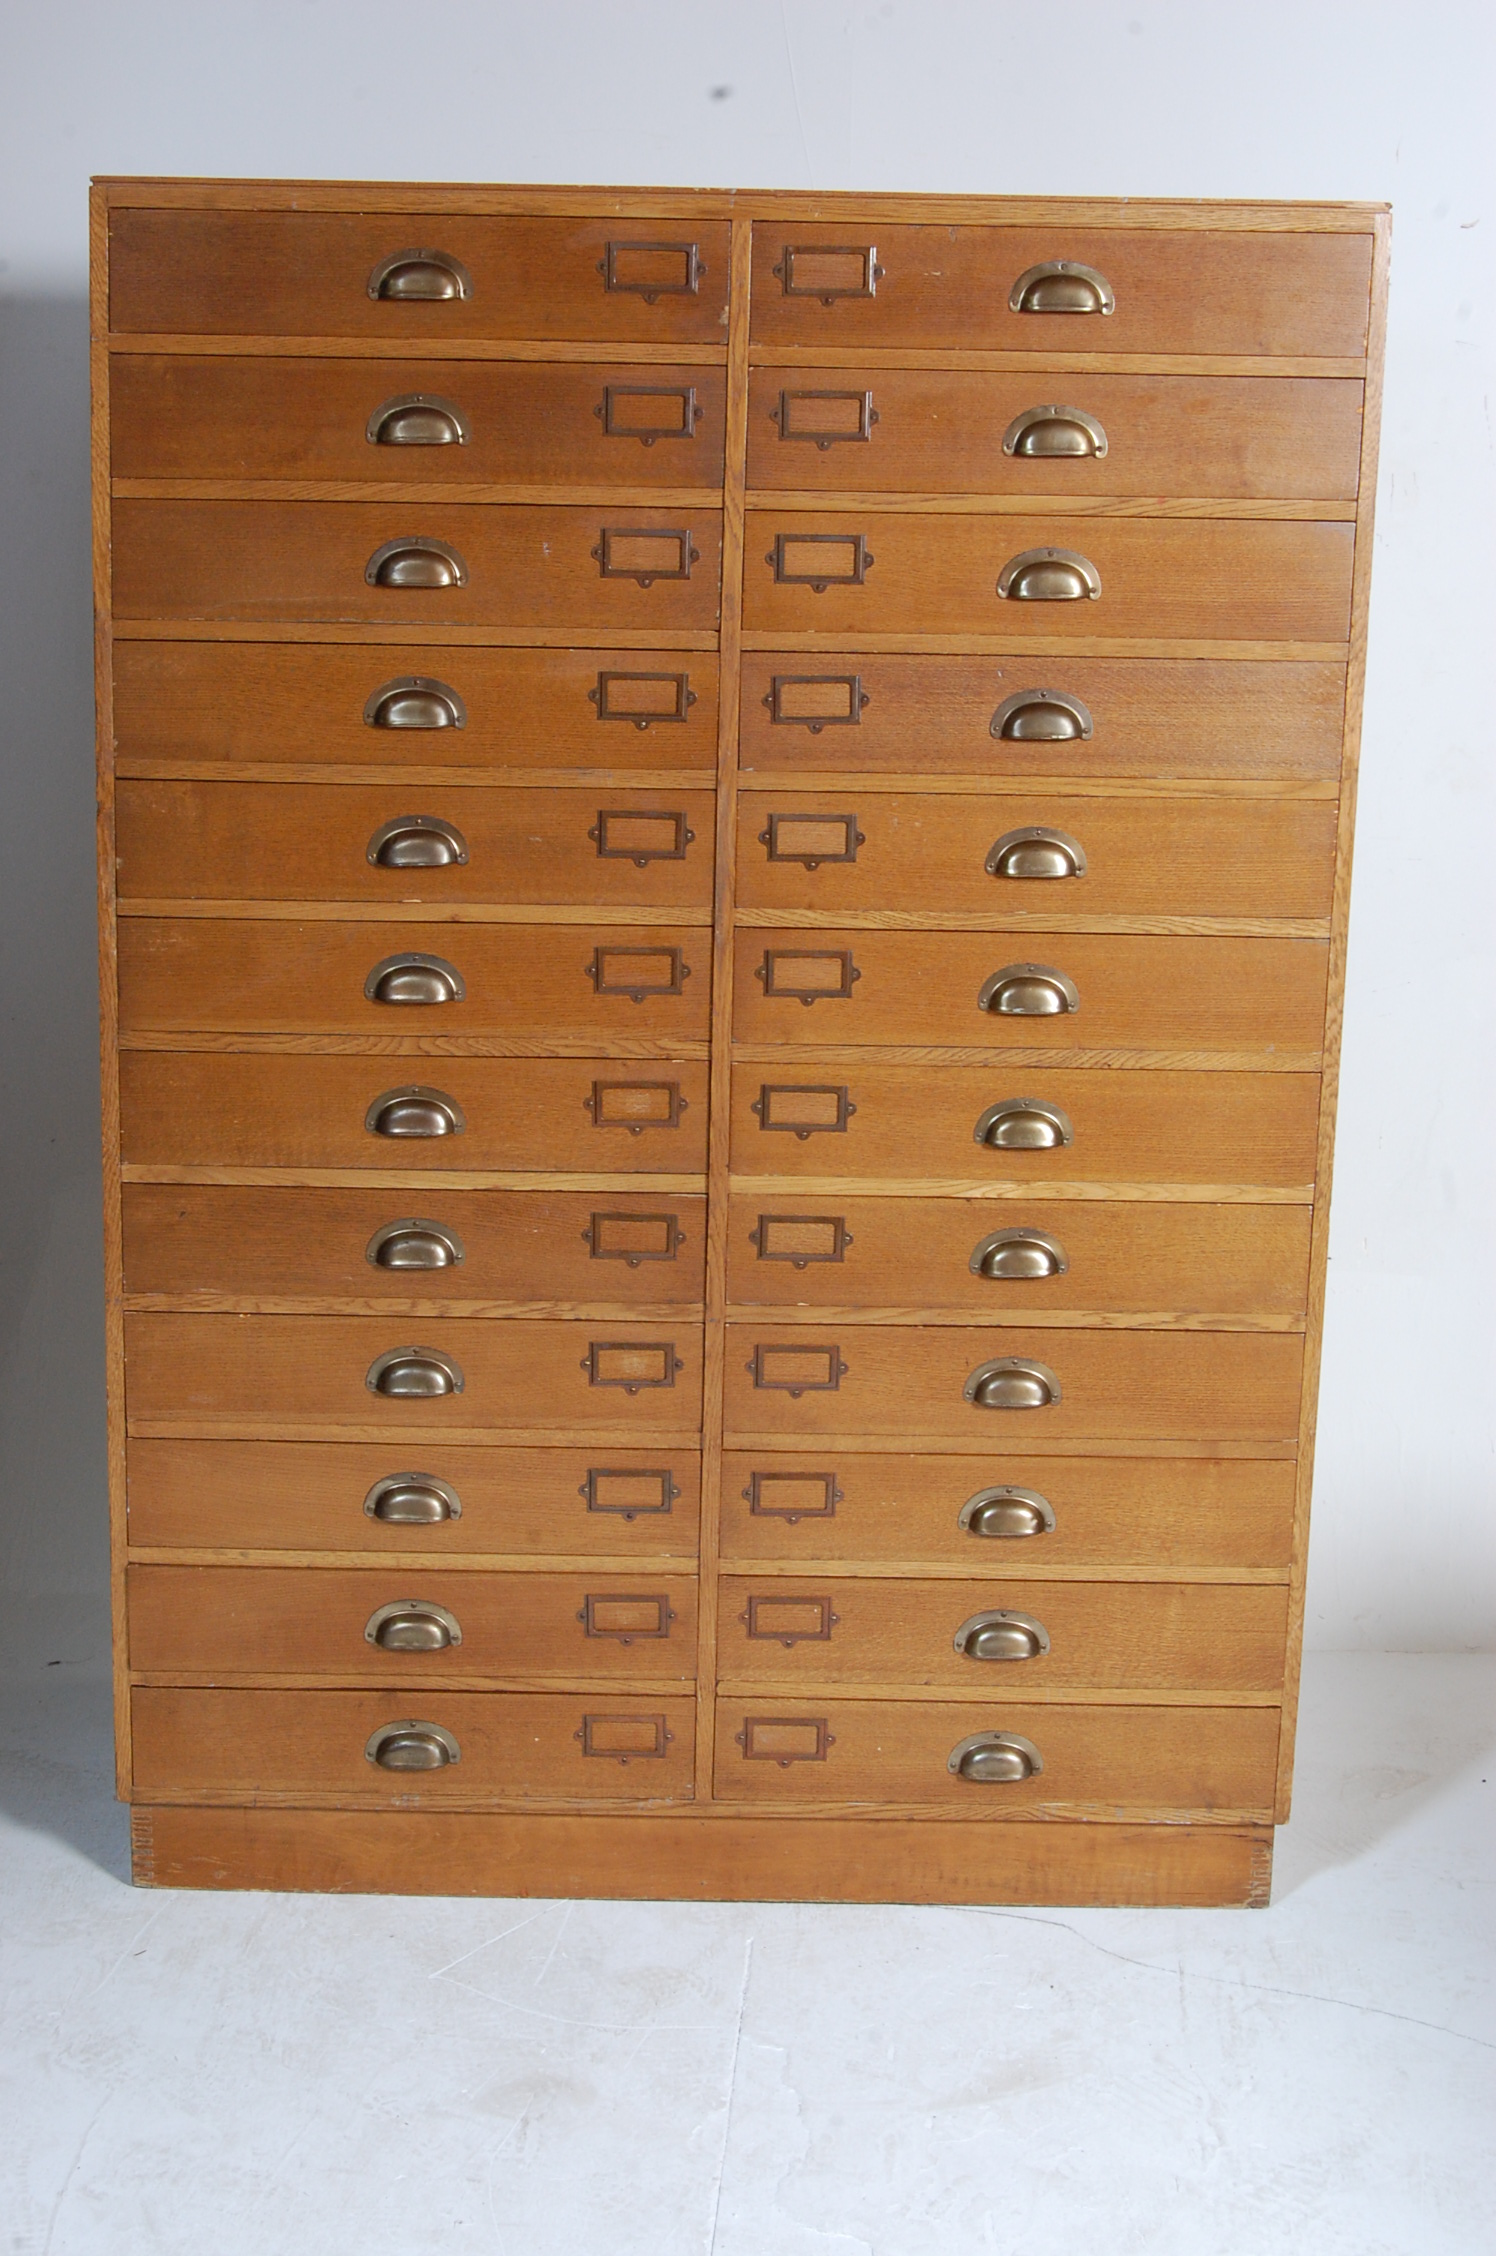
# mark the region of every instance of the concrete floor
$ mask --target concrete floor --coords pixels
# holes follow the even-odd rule
[[[1,1791],[0,2250],[31,2256],[652,2256],[927,2256],[1105,2247],[1108,2256],[1486,2256],[1496,2245],[1488,1755],[1496,1662],[1479,1658],[1335,1656],[1307,1664],[1296,1821],[1281,1836],[1270,1912],[1082,1912],[661,1906],[154,1894],[125,1886],[125,1817],[108,1799],[104,1688],[87,1668],[37,1668],[8,1683]]]

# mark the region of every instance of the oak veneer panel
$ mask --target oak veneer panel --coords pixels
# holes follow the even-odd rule
[[[1280,799],[1050,797],[1037,790],[1028,796],[802,791],[782,785],[778,790],[743,792],[739,801],[737,900],[739,908],[835,913],[892,911],[1022,918],[1039,926],[1049,914],[1328,918],[1333,882],[1337,809],[1333,802]],[[988,851],[1008,833],[1031,825],[1058,829],[1083,848],[1085,873],[1075,879],[1029,880],[994,877],[985,866]],[[809,853],[819,840],[837,846],[836,822],[855,844],[855,859],[817,862],[770,857]]]
[[[754,227],[753,334],[758,343],[824,347],[913,346],[1053,352],[1358,356],[1367,350],[1372,236],[1131,231],[1062,218],[1043,226],[851,225],[844,217],[828,223],[759,219]],[[1059,258],[1101,271],[1116,295],[1111,315],[1025,314],[1009,310],[1010,288],[1029,268]],[[775,275],[786,245],[874,246],[881,272],[874,297],[839,296],[827,307],[814,290],[817,274],[803,258],[801,275]],[[786,294],[787,279],[806,294]]]
[[[247,769],[298,762],[355,768],[492,769],[710,770],[714,763],[717,722],[717,657],[708,651],[486,648],[393,640],[359,645],[130,641],[115,643],[114,732],[120,763],[213,762]],[[375,727],[364,719],[366,703],[383,685],[412,676],[437,677],[459,695],[465,724],[434,729]],[[600,721],[597,693],[600,672],[652,673],[653,720]],[[660,717],[684,704],[682,718]]]
[[[744,628],[756,634],[984,634],[1021,640],[1032,637],[1341,642],[1348,638],[1355,526],[1349,523],[943,515],[886,515],[851,504],[837,511],[749,510],[745,531]],[[1099,597],[1059,601],[1002,599],[996,585],[1007,562],[1027,552],[1055,548],[1084,555],[1100,575]],[[871,558],[861,584],[780,582],[774,561],[779,536],[796,544],[788,570],[849,573],[850,543],[861,537]]]
[[[842,770],[897,774],[962,774],[1075,779],[1330,783],[1339,773],[1345,692],[1345,666],[1323,661],[1210,660],[917,656],[820,649],[744,656],[740,757],[745,771]],[[1016,692],[1044,687],[1079,697],[1090,715],[1094,733],[1067,741],[998,740],[991,728],[997,708]],[[856,676],[862,699],[851,723],[821,725],[776,718],[775,679]],[[800,709],[848,712],[847,691],[824,688],[801,692]],[[992,603],[1004,616],[1023,606]]]
[[[706,501],[690,510],[620,503],[604,507],[480,506],[442,501],[345,503],[116,500],[113,509],[115,615],[121,620],[376,624],[396,640],[444,625],[522,629],[574,627],[583,639],[589,627],[645,631],[667,644],[674,631],[713,631],[718,621],[721,512]],[[386,542],[425,535],[453,545],[467,570],[466,584],[444,587],[370,585],[364,568]],[[594,550],[605,536],[638,533],[667,535],[649,548],[655,570],[673,569],[687,546],[696,553],[688,577],[603,577]]]
[[[1109,374],[922,372],[859,367],[854,360],[841,367],[759,366],[751,378],[748,461],[749,489],[815,492],[1256,498],[1355,499],[1360,454],[1362,384],[1334,379],[1143,377]],[[1003,437],[1015,418],[1044,403],[1076,408],[1100,422],[1107,441],[1103,455],[1044,458],[1004,452]],[[861,428],[866,438],[835,437],[822,444],[806,432],[849,432]]]
[[[463,1258],[440,1268],[387,1268],[367,1256],[379,1231],[408,1217],[409,1194],[402,1190],[278,1189],[131,1184],[124,1191],[124,1281],[131,1295],[233,1295],[245,1301],[301,1302],[310,1308],[329,1299],[439,1307],[447,1303],[560,1302],[700,1305],[704,1291],[705,1199],[671,1195],[485,1191],[421,1192],[420,1222],[454,1233]]]
[[[729,1326],[725,1364],[725,1428],[731,1436],[792,1441],[827,1435],[940,1437],[1000,1450],[1021,1450],[1029,1437],[1053,1447],[1068,1440],[1288,1442],[1295,1435],[1304,1343],[1293,1335],[998,1329],[987,1335],[972,1326],[877,1327],[828,1321],[819,1328],[743,1320]],[[1037,1362],[1058,1377],[1061,1398],[1030,1410],[982,1408],[962,1396],[967,1378],[991,1360],[1015,1357]]]
[[[408,487],[492,484],[630,488],[701,487],[719,494],[723,475],[725,372],[699,366],[411,361],[131,354],[116,359],[111,406],[112,468],[116,478],[355,480]],[[437,399],[460,410],[469,430],[462,444],[371,443],[366,426],[383,404],[412,394]],[[635,427],[651,432],[648,445],[632,432]]]
[[[1025,1458],[1017,1448],[996,1441],[988,1459],[827,1451],[732,1451],[724,1461],[722,1555],[733,1562],[922,1563],[951,1572],[1040,1575],[1053,1570],[1118,1569],[1155,1574],[1188,1568],[1287,1570],[1292,1530],[1295,1467],[1288,1461],[1208,1458]],[[992,1485],[1024,1487],[1048,1500],[1056,1517],[1053,1530],[1028,1539],[977,1538],[959,1524],[963,1504]]]
[[[452,1731],[460,1749],[460,1761],[433,1772],[385,1771],[366,1758],[364,1748],[375,1730],[411,1715],[398,1691],[247,1691],[135,1687],[131,1697],[137,1752],[136,1792],[168,1801],[326,1801],[410,1811],[531,1798],[643,1802],[691,1799],[694,1703],[687,1698],[608,1687],[586,1695],[444,1692],[423,1684],[415,1720],[433,1721]],[[662,1756],[587,1756],[582,1737],[588,1717],[661,1720]],[[405,1837],[418,1856],[424,1831]]]
[[[416,1468],[394,1462],[387,1444],[134,1440],[129,1449],[129,1530],[134,1547],[306,1552],[398,1554],[416,1571],[467,1555],[601,1555],[628,1558],[668,1555],[677,1563],[695,1552],[700,1493],[700,1459],[689,1449],[480,1448],[442,1443]],[[431,1524],[390,1524],[364,1512],[364,1501],[378,1481],[409,1469],[426,1471],[456,1489],[461,1515]]]
[[[709,910],[712,892],[712,795],[701,791],[621,790],[604,785],[497,790],[422,783],[419,806],[410,803],[410,785],[303,785],[151,780],[120,783],[116,819],[120,900],[339,901],[367,907],[419,903],[439,914],[473,904],[570,905],[669,912],[684,907]],[[385,867],[368,859],[372,842],[384,824],[419,813],[449,822],[461,832],[468,859],[436,867]]]
[[[736,1195],[729,1218],[729,1301],[738,1306],[958,1310],[1008,1321],[1083,1320],[1086,1313],[1165,1325],[1183,1319],[1296,1326],[1304,1321],[1308,1281],[1309,1209],[1283,1206],[1171,1206],[1148,1201],[1046,1202],[1041,1197],[997,1210],[991,1200],[749,1197]],[[972,1260],[991,1232],[1021,1228],[1044,1232],[1069,1264],[1057,1275],[1004,1280],[972,1272]]]
[[[1319,1088],[1317,1075],[1111,1070],[1004,1069],[1000,1057],[982,1068],[884,1065],[871,1055],[853,1062],[787,1055],[782,1063],[738,1065],[734,1070],[733,1165],[741,1175],[860,1180],[918,1178],[1018,1185],[1040,1192],[1047,1186],[1238,1185],[1301,1194],[1314,1176]],[[974,1130],[986,1107],[1015,1096],[1059,1106],[1073,1128],[1073,1142],[1046,1150],[996,1150],[976,1141]],[[842,1131],[799,1134],[762,1125],[764,1088],[788,1092],[770,1103],[770,1116],[828,1117],[842,1089],[852,1110]],[[805,1102],[791,1093],[801,1089],[833,1091]]]
[[[1024,1705],[1021,1687],[1004,1688],[981,1706],[835,1699],[810,1703],[802,1697],[719,1701],[715,1790],[724,1799],[776,1807],[856,1801],[919,1804],[1005,1819],[1015,1815],[1124,1817],[1135,1811],[1169,1808],[1202,1813],[1220,1810],[1265,1817],[1269,1810],[1278,1725],[1277,1709]],[[1023,1782],[981,1786],[951,1774],[948,1756],[970,1734],[985,1729],[1013,1732],[1039,1747],[1044,1769]],[[741,1738],[751,1719],[770,1714],[791,1726],[825,1722],[830,1736],[823,1759],[781,1762],[747,1754]]]
[[[705,1169],[707,1068],[700,1062],[431,1056],[259,1056],[160,1051],[121,1057],[122,1149],[127,1162],[148,1166],[361,1169],[388,1175],[517,1170],[676,1175]],[[437,1138],[385,1136],[365,1127],[373,1100],[396,1088],[424,1082],[455,1100],[466,1119],[461,1133]],[[600,1086],[606,1102],[639,1107],[635,1125],[597,1125],[594,1100]]]

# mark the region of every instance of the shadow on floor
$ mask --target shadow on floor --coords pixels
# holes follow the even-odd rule
[[[32,1831],[44,1832],[63,1842],[110,1876],[125,1883],[130,1879],[129,1811],[115,1800],[111,1683],[97,1668],[67,1670],[59,1667],[8,1675],[0,1692],[0,1816]]]

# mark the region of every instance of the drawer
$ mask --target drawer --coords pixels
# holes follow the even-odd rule
[[[110,326],[115,332],[341,336],[411,343],[500,338],[723,344],[727,312],[729,226],[722,221],[639,221],[615,217],[488,217],[449,212],[188,211],[116,208],[110,218]],[[374,271],[403,254],[427,265],[374,284],[395,296],[369,295]],[[425,290],[451,292],[437,299],[409,293]]]
[[[1372,243],[1370,234],[1139,229],[1071,223],[1023,227],[880,225],[839,220],[828,226],[766,220],[754,224],[752,334],[759,343],[845,348],[890,345],[1024,352],[1357,357],[1366,351]],[[1072,268],[1071,282],[1032,274],[1058,260]],[[1096,277],[1089,289],[1077,267]]]
[[[1271,1819],[1277,1758],[1280,1712],[1275,1708],[1026,1705],[1020,1697],[975,1706],[941,1702],[720,1700],[717,1706],[715,1794],[726,1802],[763,1804],[870,1803],[936,1805],[977,1818],[1054,1816],[1111,1819],[1162,1810]],[[971,1737],[988,1732],[1026,1741],[1043,1766],[1029,1777],[981,1782],[951,1770],[951,1756]]]
[[[768,1560],[795,1565],[840,1561],[974,1572],[995,1557],[998,1572],[1029,1575],[1100,1568],[1161,1573],[1173,1569],[1289,1570],[1296,1470],[1288,1459],[1026,1457],[995,1446],[990,1457],[923,1456],[855,1451],[737,1452],[723,1461],[722,1556],[738,1572]],[[139,1450],[202,1445],[133,1445]]]
[[[126,1321],[127,1402],[130,1421],[166,1421],[210,1438],[214,1433],[336,1439],[344,1427],[423,1438],[532,1429],[631,1430],[695,1439],[701,1417],[701,1331],[689,1320],[484,1321],[433,1316],[321,1318],[206,1314],[136,1314]]]
[[[738,811],[737,897],[740,910],[918,913],[930,919],[1043,922],[1056,913],[1077,923],[1092,915],[1271,918],[1329,918],[1338,812],[1333,800],[1061,797],[806,791],[782,788],[742,794]],[[1033,830],[1059,835],[1033,840],[1022,835]]]
[[[1003,1321],[1073,1325],[1091,1315],[1164,1325],[1182,1320],[1280,1328],[1303,1325],[1307,1294],[1310,1216],[1306,1206],[1172,1205],[1138,1200],[1003,1203],[945,1198],[750,1198],[739,1194],[730,1208],[728,1291],[732,1303],[782,1308],[808,1306],[961,1311]]]
[[[626,1679],[693,1679],[695,1672],[695,1582],[687,1577],[616,1578],[582,1571],[561,1574],[461,1572],[403,1562],[359,1570],[136,1565],[126,1574],[130,1651],[133,1670],[226,1674],[336,1676],[414,1689],[459,1680],[552,1675]]]
[[[869,510],[776,511],[749,511],[745,529],[744,629],[759,634],[985,635],[1004,638],[1148,638],[1343,644],[1348,636],[1354,526],[1347,522],[1269,522],[1057,516],[881,515]],[[175,615],[197,583],[186,556],[172,579],[127,570],[119,610],[134,616],[136,604]],[[300,616],[282,603],[255,615]],[[198,599],[199,615],[249,615],[226,609],[209,613]],[[275,585],[269,565],[255,584]],[[385,616],[373,606],[348,616]],[[245,602],[236,591],[212,601]],[[125,504],[127,510],[179,505]]]
[[[568,1041],[705,1039],[710,1019],[710,934],[699,928],[395,923],[130,917],[121,920],[119,943],[121,1029],[348,1033],[426,1048],[445,1036],[492,1035]]]
[[[1267,1059],[1285,1051],[1317,1062],[1323,1034],[1329,943],[1292,939],[1077,934],[1036,929],[1014,934],[809,930],[740,931],[736,941],[734,1032],[740,1041],[782,1044],[801,1051],[862,1044],[978,1045],[1025,1050],[1130,1049],[1160,1053],[1214,1051]]]
[[[131,1546],[264,1552],[397,1553],[416,1570],[467,1555],[551,1555],[662,1556],[695,1563],[700,1494],[700,1460],[690,1449],[483,1448],[441,1443],[413,1467],[382,1444],[143,1440],[130,1441],[127,1471]]]
[[[725,1371],[725,1424],[730,1436],[930,1436],[984,1451],[1059,1447],[1069,1440],[1293,1443],[1298,1425],[1303,1341],[1292,1335],[997,1329],[985,1336],[977,1326],[890,1327],[837,1321],[820,1326],[741,1322],[728,1328]]]
[[[567,1303],[700,1304],[704,1290],[705,1200],[631,1194],[477,1191],[426,1193],[419,1217],[408,1214],[409,1196],[402,1190],[280,1189],[131,1184],[123,1192],[124,1288],[134,1295],[231,1296],[249,1304],[276,1303],[281,1313],[310,1310],[329,1299],[383,1305],[484,1314],[490,1304],[535,1302],[550,1312],[569,1313]]]
[[[398,640],[440,625],[636,630],[667,639],[674,631],[716,632],[720,573],[720,510],[620,507],[476,506],[445,501],[353,503],[120,500],[112,505],[115,618],[374,624]]]
[[[468,769],[691,770],[710,780],[716,756],[717,660],[711,652],[509,649],[404,643],[306,646],[244,642],[124,642],[114,645],[114,731],[121,770],[154,773],[157,763],[204,762],[254,769],[313,762],[387,781],[409,771],[413,781]]]
[[[1363,386],[1349,379],[1152,376],[1045,370],[1023,373],[893,370],[850,363],[833,369],[800,366],[758,367],[750,377],[748,487],[820,492],[1090,496],[1188,496],[1230,499],[1293,498],[1354,500],[1358,487]]]
[[[136,1687],[131,1695],[134,1796],[139,1801],[367,1806],[410,1810],[536,1799],[640,1801],[691,1799],[695,1703],[689,1698],[538,1694],[428,1693],[429,1713],[410,1718],[393,1691],[235,1691]],[[365,1752],[374,1736],[400,1723],[435,1725],[457,1747],[457,1759],[432,1770],[385,1769]]]
[[[1339,775],[1344,721],[1345,666],[1327,661],[1120,659],[1045,655],[1044,660],[817,650],[744,655],[740,757],[744,771],[825,770],[908,777],[959,775],[1080,780],[1168,779],[1178,788],[1197,781],[1243,780],[1322,785]]]
[[[595,1174],[695,1174],[706,1168],[707,1066],[698,1062],[444,1057],[418,1060],[368,1056],[267,1056],[126,1051],[121,1058],[122,1153],[129,1164],[178,1168],[243,1166],[353,1169],[425,1177],[474,1170],[572,1170]],[[431,1074],[430,1084],[396,1079],[403,1073]]]
[[[171,355],[116,355],[111,374],[110,432],[113,475],[125,478],[340,480],[455,489],[487,484],[648,488],[721,487],[723,468],[725,372],[718,367],[454,362]]]
[[[423,782],[413,803],[410,784],[308,785],[157,780],[120,783],[116,803],[117,882],[122,900],[312,900],[356,903],[361,907],[422,903],[439,913],[475,903],[570,905],[711,911],[714,803],[709,791],[616,790],[594,784],[574,789],[487,789]]]

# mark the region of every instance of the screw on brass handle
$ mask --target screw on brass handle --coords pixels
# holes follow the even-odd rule
[[[1024,1226],[1003,1229],[989,1234],[978,1243],[970,1258],[969,1267],[973,1274],[989,1279],[1007,1281],[1050,1278],[1064,1274],[1068,1269],[1068,1258],[1059,1242],[1047,1232]]]
[[[988,1148],[1007,1150],[1051,1149],[1071,1146],[1075,1136],[1069,1116],[1059,1107],[1048,1102],[1014,1097],[990,1105],[980,1114],[973,1131],[974,1141]]]
[[[416,1084],[390,1090],[375,1098],[365,1114],[365,1131],[392,1138],[433,1138],[465,1132],[465,1114],[456,1101],[441,1091]]]
[[[473,291],[471,275],[463,264],[446,252],[429,249],[407,249],[391,254],[378,262],[369,275],[367,289],[370,299],[389,301],[424,302],[471,298]]]
[[[467,584],[468,570],[458,551],[448,542],[429,536],[401,536],[382,543],[368,560],[364,575],[368,585],[395,589],[428,588],[446,589]]]
[[[460,1761],[460,1746],[451,1732],[436,1724],[411,1720],[381,1725],[370,1737],[365,1746],[365,1759],[387,1770],[398,1771],[436,1770]]]
[[[985,870],[996,878],[1018,880],[1057,880],[1084,877],[1087,867],[1086,855],[1079,842],[1068,834],[1046,826],[1022,826],[1006,833],[994,843],[985,860]]]
[[[1101,580],[1097,568],[1081,553],[1053,548],[1038,548],[1018,553],[1001,569],[996,592],[1003,599],[1037,602],[1060,602],[1100,598]]]
[[[1005,1357],[988,1360],[972,1371],[963,1386],[963,1398],[979,1408],[1001,1410],[1033,1410],[1057,1404],[1062,1398],[1061,1384],[1053,1370],[1030,1358]]]
[[[1056,742],[1091,739],[1094,724],[1089,710],[1080,699],[1070,694],[1038,688],[1013,693],[1000,704],[991,718],[990,733],[999,740]]]
[[[464,1374],[455,1359],[442,1351],[415,1346],[390,1350],[376,1358],[366,1374],[366,1385],[369,1391],[391,1398],[434,1398],[462,1392],[465,1384]]]
[[[437,1005],[465,999],[466,989],[461,974],[445,959],[416,952],[402,952],[381,960],[368,974],[363,991],[367,1000],[390,1005]]]
[[[1075,262],[1054,259],[1031,267],[1017,277],[1010,290],[1009,311],[1026,314],[1053,313],[1083,315],[1109,315],[1116,309],[1113,288],[1097,269]]]
[[[1003,1784],[1018,1783],[1043,1771],[1043,1763],[1038,1748],[1027,1739],[1013,1733],[989,1731],[971,1735],[958,1743],[948,1759],[948,1771],[964,1780],[981,1784]]]
[[[366,1259],[372,1265],[395,1270],[433,1270],[461,1264],[465,1257],[463,1242],[455,1231],[446,1225],[417,1218],[407,1218],[388,1223],[374,1233],[366,1248]]]
[[[469,857],[465,838],[455,825],[441,818],[415,815],[391,819],[378,827],[370,839],[366,852],[370,865],[399,869],[440,867],[467,864]]]
[[[1041,1657],[1050,1651],[1050,1639],[1045,1627],[1030,1615],[1003,1610],[985,1610],[968,1618],[956,1632],[953,1642],[955,1651],[963,1657],[982,1662],[1024,1661]]]
[[[1005,1540],[1029,1539],[1054,1532],[1057,1518],[1051,1505],[1039,1492],[1016,1486],[1001,1486],[979,1490],[962,1507],[958,1517],[958,1527],[973,1538]]]
[[[383,1650],[399,1652],[431,1652],[456,1647],[462,1643],[462,1631],[456,1618],[448,1609],[429,1601],[408,1600],[385,1603],[369,1616],[364,1633],[367,1641]]]
[[[990,975],[979,992],[978,1009],[992,1014],[1030,1017],[1071,1014],[1080,1008],[1078,990],[1067,975],[1047,965],[1015,962]]]
[[[432,677],[411,676],[394,678],[374,691],[366,701],[363,716],[366,726],[395,729],[434,729],[466,726],[465,701],[448,685]]]
[[[431,1525],[461,1517],[462,1507],[458,1494],[449,1483],[421,1472],[413,1471],[384,1476],[371,1487],[364,1501],[364,1514],[388,1524],[409,1525]]]
[[[468,444],[471,426],[464,412],[451,401],[438,396],[418,393],[394,396],[372,411],[366,426],[366,440],[372,444],[413,446]]]

